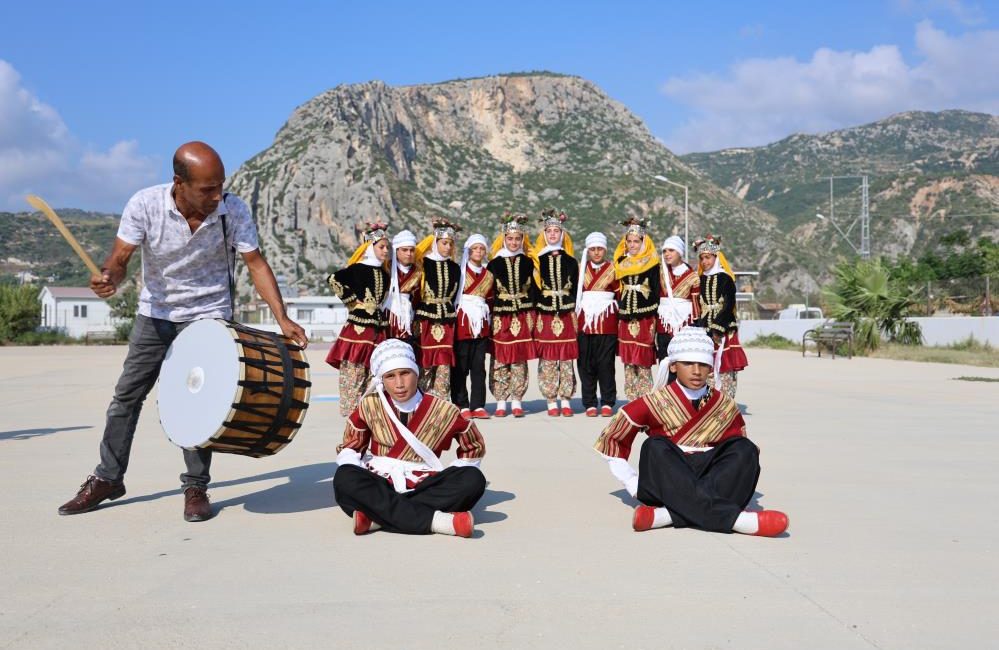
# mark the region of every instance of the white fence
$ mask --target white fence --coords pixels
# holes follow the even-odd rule
[[[925,345],[942,346],[966,340],[972,335],[979,342],[999,345],[999,317],[918,317],[912,319],[921,325]],[[786,319],[784,320],[744,320],[739,322],[739,335],[741,343],[748,343],[760,335],[775,334],[799,343],[805,331],[824,323],[825,319]]]

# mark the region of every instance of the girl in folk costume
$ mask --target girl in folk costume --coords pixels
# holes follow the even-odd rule
[[[445,401],[419,391],[417,386],[419,370],[412,346],[395,339],[388,339],[376,348],[371,356],[372,387],[349,417],[337,458],[338,468],[333,479],[335,496],[344,513],[353,518],[354,533],[359,535],[383,528],[390,531],[411,534],[437,533],[470,537],[474,531],[471,509],[484,493],[486,481],[478,466],[485,453],[485,444],[474,423],[461,417],[457,408]],[[439,457],[453,442],[458,442],[457,459],[445,468]]]
[[[348,308],[347,321],[326,357],[326,362],[339,370],[340,401],[339,406],[341,415],[348,416],[356,407],[361,393],[369,378],[368,364],[372,349],[386,337],[387,322],[382,307],[389,285],[389,277],[386,267],[390,248],[386,224],[378,222],[368,225],[363,235],[363,242],[350,258],[346,267],[331,274],[327,280],[332,291]]]
[[[588,417],[596,417],[598,413],[597,388],[598,382],[600,390],[600,416],[611,417],[616,400],[615,358],[617,354],[618,329],[616,296],[619,286],[612,263],[607,260],[607,239],[603,233],[594,232],[587,235],[577,286],[576,312],[580,333],[578,337],[578,367],[580,376],[583,406]]]
[[[697,301],[699,293],[699,275],[684,262],[685,254],[685,243],[679,236],[671,236],[665,240],[661,249],[660,281],[661,285],[659,304],[656,342],[657,356],[660,362],[666,357],[669,341],[683,327],[692,323],[699,315],[699,306]]]
[[[416,246],[417,260],[422,263],[422,279],[419,298],[415,312],[417,327],[416,333],[421,368],[420,389],[445,400],[450,399],[450,372],[455,360],[454,350],[457,294],[460,277],[459,265],[453,260],[455,249],[454,234],[462,229],[444,218],[433,219],[433,232]]]
[[[529,255],[531,245],[526,241],[527,217],[521,214],[508,214],[503,217],[502,230],[492,244],[493,257],[487,267],[494,279],[494,297],[492,309],[492,352],[490,364],[490,390],[497,400],[496,417],[506,416],[507,400],[511,400],[511,407],[514,417],[522,417],[524,413],[521,401],[528,387],[528,361],[537,357],[533,337],[536,288],[532,277],[536,267]]]
[[[489,343],[490,333],[489,303],[493,300],[493,277],[486,267],[488,260],[487,240],[480,234],[472,234],[465,243],[461,267],[461,278],[458,295],[457,321],[455,351],[456,362],[451,377],[451,401],[460,408],[463,417],[487,419],[489,416],[484,407],[486,394],[486,377],[485,358]],[[471,374],[471,396],[470,400],[466,382]]]
[[[422,273],[415,261],[416,255],[416,237],[410,230],[403,230],[392,238],[392,259],[390,271],[390,285],[383,306],[388,316],[388,336],[405,341],[415,346],[416,342],[413,333],[413,306],[418,302]]]
[[[633,511],[633,530],[641,531],[668,526],[698,528],[711,531],[773,537],[785,531],[789,520],[784,513],[772,510],[749,512],[743,511],[754,495],[760,473],[759,450],[746,436],[745,423],[735,401],[708,386],[714,357],[714,343],[702,328],[690,326],[679,331],[669,343],[667,363],[676,380],[624,406],[610,422],[596,442],[595,448],[607,461],[611,472],[641,504]],[[643,430],[649,436],[642,445],[638,472],[628,462],[635,437]]]
[[[734,276],[721,248],[720,238],[708,236],[695,242],[695,251],[698,257],[700,274],[700,291],[699,300],[700,316],[695,324],[706,329],[715,342],[716,352],[714,367],[715,385],[734,400],[737,388],[737,373],[748,366],[748,360],[738,339],[738,325],[736,311],[736,289]]]
[[[564,229],[565,213],[547,209],[542,216],[543,230],[538,236],[535,246],[538,271],[535,276],[538,288],[535,342],[539,363],[538,372],[540,389],[547,402],[548,416],[572,417],[573,413],[570,401],[575,388],[574,360],[578,358],[577,326],[575,314],[579,266],[574,257],[571,237]],[[561,412],[557,400],[561,400]]]
[[[656,318],[660,288],[659,259],[652,240],[647,233],[647,224],[635,217],[621,223],[627,228],[614,253],[615,274],[620,283],[618,291],[618,339],[619,355],[625,367],[625,395],[630,401],[652,390],[653,381],[651,368],[656,364],[655,342]]]

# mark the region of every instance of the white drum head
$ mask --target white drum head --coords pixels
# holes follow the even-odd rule
[[[239,349],[234,340],[234,331],[218,321],[207,319],[193,322],[179,334],[170,347],[161,368],[159,379],[158,406],[161,424],[169,440],[180,447],[191,449],[205,445],[221,430],[241,389],[238,385],[241,375],[242,365],[239,361]]]

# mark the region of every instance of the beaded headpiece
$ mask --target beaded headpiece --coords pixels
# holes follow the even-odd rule
[[[437,239],[442,239],[449,238],[453,240],[456,232],[459,232],[463,229],[460,225],[453,223],[445,217],[435,217],[432,219],[433,233]]]
[[[717,255],[721,250],[720,238],[709,234],[703,238],[699,239],[694,242],[694,249],[697,254],[704,253],[711,253]]]
[[[649,225],[648,221],[642,219],[638,217],[631,217],[620,222],[626,228],[625,233],[625,237],[631,233],[643,238],[646,236]]]
[[[526,233],[526,225],[528,222],[528,218],[525,214],[507,212],[503,216],[500,221],[503,233]]]
[[[362,236],[364,241],[374,243],[384,238],[388,238],[388,224],[379,221],[367,223]]]
[[[546,228],[550,226],[555,226],[560,228],[564,228],[564,223],[568,217],[564,212],[553,209],[549,209],[542,212],[542,216],[540,220],[543,224],[543,228]]]

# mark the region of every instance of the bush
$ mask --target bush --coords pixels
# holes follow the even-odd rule
[[[59,331],[30,331],[24,332],[15,337],[11,342],[17,345],[37,346],[38,345],[55,345],[76,344],[80,341],[71,337]]]
[[[22,334],[35,330],[40,325],[40,309],[38,299],[38,289],[32,285],[15,286],[11,285],[0,285],[0,342],[12,341]]]
[[[749,347],[767,348],[783,350],[798,350],[801,344],[786,338],[778,334],[762,334],[745,344]]]

